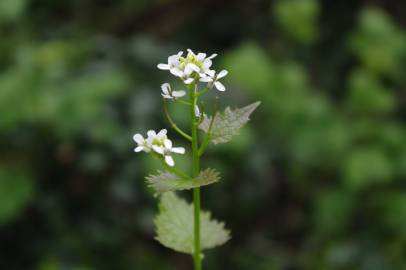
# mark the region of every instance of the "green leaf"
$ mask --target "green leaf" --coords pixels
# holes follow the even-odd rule
[[[261,103],[258,101],[242,108],[231,110],[228,106],[223,113],[216,115],[210,133],[211,140],[214,144],[225,143],[231,140],[233,136],[237,135],[241,127],[249,121],[249,117],[252,113]],[[209,132],[210,127],[210,123],[212,118],[205,115],[199,127],[199,128],[205,132]]]
[[[190,189],[197,187],[208,185],[220,181],[219,172],[213,169],[209,168],[207,170],[201,171],[197,177],[190,179],[183,179],[168,171],[163,172],[159,171],[157,175],[150,175],[146,177],[148,185],[154,189],[158,193],[163,193],[168,191],[172,191]]]
[[[156,228],[156,239],[164,246],[179,252],[193,254],[194,250],[194,210],[192,205],[181,199],[173,192],[166,192],[161,197],[159,207],[160,211],[154,221]],[[201,248],[202,250],[216,247],[222,245],[230,239],[230,232],[224,228],[224,223],[211,218],[211,212],[201,211],[200,217],[201,223]]]

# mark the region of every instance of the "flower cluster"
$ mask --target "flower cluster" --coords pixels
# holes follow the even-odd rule
[[[171,155],[173,153],[184,154],[186,150],[182,147],[173,147],[172,141],[167,138],[167,129],[162,129],[157,133],[153,130],[149,130],[147,133],[147,138],[145,138],[140,134],[135,134],[132,139],[137,143],[137,147],[133,150],[136,152],[140,152],[143,151],[147,153],[153,152],[163,156],[166,163],[170,166],[174,166],[174,161]]]
[[[207,88],[203,91],[206,91],[214,87],[220,91],[225,91],[225,87],[219,80],[227,75],[228,71],[222,70],[217,73],[212,68],[212,59],[218,55],[216,53],[209,56],[200,52],[196,54],[191,50],[189,48],[187,54],[184,58],[182,50],[174,55],[168,57],[168,63],[164,64],[165,63],[158,64],[158,68],[162,70],[169,70],[170,73],[181,79],[185,85],[201,83],[207,83]],[[166,129],[163,129],[157,133],[155,131],[151,130],[147,132],[147,137],[145,138],[140,134],[136,134],[132,137],[137,144],[134,152],[139,152],[143,151],[147,153],[152,153],[161,156],[168,166],[174,166],[175,163],[171,155],[172,153],[185,154],[185,149],[181,147],[172,147],[172,141],[167,138],[167,133]],[[186,91],[182,90],[172,90],[170,83],[165,83],[161,85],[162,94],[161,94],[164,99],[174,100],[186,104],[193,105],[189,103],[178,99],[186,95]],[[194,104],[194,112],[197,118],[201,118],[204,114],[200,110],[197,104]]]
[[[212,65],[212,59],[216,57],[218,54],[213,54],[208,57],[205,53],[201,53],[195,54],[192,50],[188,49],[188,54],[183,58],[183,52],[181,51],[174,55],[168,57],[168,63],[164,64],[165,63],[158,64],[158,68],[162,70],[169,70],[171,74],[182,79],[185,84],[190,84],[198,81],[206,83],[208,88],[212,88],[214,86],[217,90],[221,91],[225,91],[225,87],[219,80],[227,75],[228,71],[223,70],[218,73],[215,72],[215,70],[210,69]],[[175,96],[167,95],[171,98]]]

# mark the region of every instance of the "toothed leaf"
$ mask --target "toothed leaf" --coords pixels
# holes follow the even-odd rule
[[[197,177],[190,179],[183,179],[168,171],[163,172],[159,171],[157,175],[150,175],[146,177],[148,185],[154,189],[156,193],[163,193],[169,191],[183,190],[190,189],[197,187],[208,185],[219,181],[220,177],[218,172],[214,169],[208,168],[207,170],[201,171]]]
[[[193,254],[194,250],[194,209],[192,204],[189,204],[172,192],[166,192],[161,197],[159,207],[159,213],[155,218],[154,222],[156,227],[156,239],[164,246],[179,252]],[[201,225],[201,248],[202,250],[216,247],[222,245],[230,239],[230,232],[224,228],[224,223],[211,218],[211,212],[201,211],[200,217]]]
[[[244,107],[231,110],[228,106],[224,112],[216,115],[214,121],[212,125],[211,134],[211,140],[214,144],[225,143],[231,140],[233,136],[238,135],[240,128],[248,122],[252,113],[260,104],[260,102],[256,102]],[[199,126],[200,129],[207,133],[209,131],[210,125],[212,118],[204,115],[202,121]]]

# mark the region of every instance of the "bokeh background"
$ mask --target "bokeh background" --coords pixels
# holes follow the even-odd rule
[[[155,241],[152,219],[158,208],[152,191],[145,184],[144,176],[160,167],[145,155],[133,153],[133,133],[168,127],[162,114],[159,84],[175,79],[155,66],[170,55],[187,48],[219,54],[214,64],[216,70],[227,69],[231,72],[224,81],[228,90],[223,93],[213,91],[211,98],[219,96],[221,105],[243,106],[258,100],[263,101],[249,124],[230,144],[210,148],[202,163],[222,171],[223,181],[203,189],[203,207],[211,209],[215,217],[226,221],[234,236],[226,246],[206,252],[205,269],[216,270],[330,269],[393,270],[406,269],[406,2],[377,0],[348,1],[286,0],[271,1],[99,0],[0,0],[0,270],[118,270],[137,269],[184,270],[192,268],[190,257],[164,248]],[[180,126],[184,127],[188,120],[178,107],[170,107]],[[190,164],[190,157],[177,157],[177,162],[186,169]],[[178,145],[187,145],[170,130]]]

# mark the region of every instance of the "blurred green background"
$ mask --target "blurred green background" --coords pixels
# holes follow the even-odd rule
[[[159,167],[146,156],[133,153],[133,133],[168,127],[162,115],[160,83],[175,81],[169,73],[160,71],[155,67],[170,55],[187,48],[219,55],[214,63],[215,70],[227,69],[231,72],[224,81],[228,91],[218,94],[222,105],[242,106],[258,100],[263,101],[248,126],[229,144],[210,148],[202,164],[222,170],[223,181],[203,189],[203,207],[211,209],[215,217],[226,221],[234,236],[226,246],[206,252],[205,269],[216,270],[330,269],[393,270],[406,269],[406,1],[328,1],[306,0],[253,1],[115,0],[0,0],[0,270],[116,270],[139,269],[186,270],[192,267],[190,257],[167,250],[155,241],[152,219],[157,210],[156,198],[145,184],[144,176]],[[185,168],[191,161],[186,157],[177,157],[177,162]],[[187,145],[169,129],[169,135],[176,138],[176,145]],[[184,127],[188,119],[177,113],[179,125]]]

